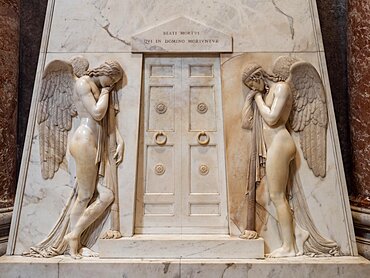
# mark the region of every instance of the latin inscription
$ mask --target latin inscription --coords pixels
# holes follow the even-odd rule
[[[162,33],[163,37],[161,38],[149,39],[144,39],[144,44],[148,45],[153,44],[217,44],[219,43],[219,39],[215,38],[208,38],[202,37],[201,32],[197,31],[163,31]]]

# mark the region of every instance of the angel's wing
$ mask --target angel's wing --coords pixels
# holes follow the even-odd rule
[[[53,178],[55,172],[59,169],[59,165],[61,164],[66,153],[68,132],[72,126],[72,117],[78,114],[72,100],[72,96],[75,82],[72,65],[67,62],[59,60],[54,60],[47,65],[44,71],[39,99],[38,113],[39,135],[40,148],[41,168],[43,179],[49,179]]]
[[[325,177],[326,173],[326,133],[328,121],[325,91],[320,76],[312,64],[303,61],[299,61],[292,64],[290,68],[290,75],[286,81],[290,84],[293,95],[293,105],[290,117],[290,123],[293,130],[299,133],[301,148],[309,166],[312,170],[315,176]]]

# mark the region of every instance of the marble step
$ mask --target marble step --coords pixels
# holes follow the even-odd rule
[[[341,278],[365,278],[370,277],[370,262],[362,257],[342,257],[320,258],[301,257],[273,259],[235,259],[231,260],[207,259],[178,259],[168,260],[150,259],[113,259],[83,258],[79,260],[74,260],[68,256],[61,256],[46,259],[11,256],[2,256],[0,260],[0,278],[68,278],[72,277],[85,278],[99,277],[120,278],[124,277],[129,278],[161,277],[166,278],[209,278],[222,277],[226,278],[267,277],[279,277],[290,278],[305,277],[326,278],[330,277]]]
[[[100,258],[133,258],[160,259],[164,258],[215,259],[221,258],[226,259],[237,259],[264,258],[264,240],[261,238],[253,240],[246,240],[235,237],[231,237],[227,235],[136,235],[132,237],[126,237],[116,240],[99,240],[99,248]]]

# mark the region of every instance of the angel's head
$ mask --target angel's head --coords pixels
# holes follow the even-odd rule
[[[105,63],[95,68],[90,70],[86,73],[88,76],[98,78],[100,82],[101,87],[111,87],[115,85],[118,81],[122,79],[123,75],[123,70],[119,63],[115,61],[109,60],[108,59]]]
[[[261,66],[255,63],[252,62],[247,64],[243,71],[242,76],[242,81],[245,86],[254,91],[262,93],[268,92],[271,84],[273,82],[278,82],[282,80],[276,75],[272,74],[270,74],[264,70]]]
[[[263,92],[265,88],[264,71],[261,66],[255,63],[249,63],[244,69],[242,75],[242,80],[243,84],[247,86],[251,90],[259,92]]]

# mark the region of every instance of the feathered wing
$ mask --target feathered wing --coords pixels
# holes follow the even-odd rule
[[[325,92],[320,76],[312,64],[302,61],[300,61],[293,64],[290,69],[290,77],[286,80],[291,86],[293,97],[293,105],[290,117],[290,123],[293,130],[299,133],[301,149],[310,169],[312,169],[315,176],[325,177],[326,173],[326,134],[328,119]]]
[[[76,115],[76,109],[73,103],[72,97],[75,81],[72,65],[67,62],[59,60],[54,60],[47,65],[44,71],[39,99],[38,116],[40,149],[41,167],[42,175],[44,179],[49,179],[53,178],[54,174],[58,169],[63,160],[66,153],[68,133],[72,126],[72,117]]]

